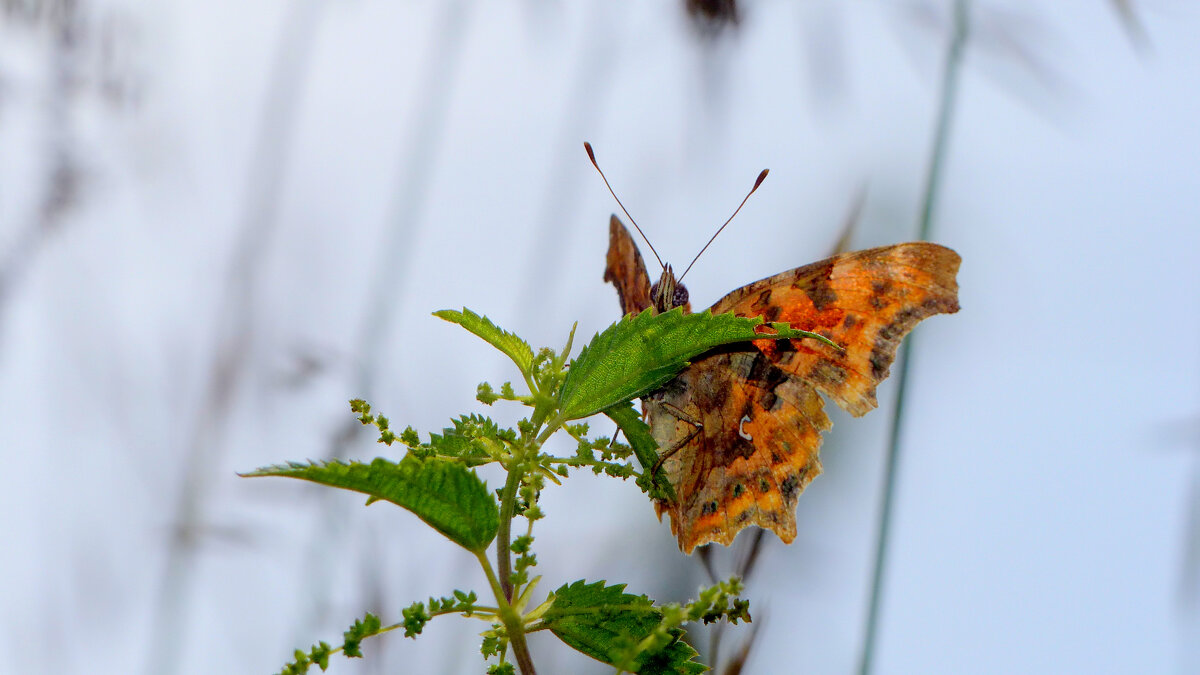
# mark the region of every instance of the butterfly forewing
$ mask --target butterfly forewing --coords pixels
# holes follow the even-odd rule
[[[741,316],[760,316],[769,322],[778,321],[825,336],[843,348],[838,350],[811,339],[755,342],[756,347],[783,370],[805,379],[856,417],[876,408],[875,388],[888,374],[900,341],[920,320],[938,313],[958,312],[956,273],[961,259],[954,251],[932,243],[914,242],[847,253],[766,278],[735,290],[713,305],[713,314],[731,312]]]
[[[640,313],[651,306],[650,283],[642,257],[634,241],[625,227],[614,214],[610,221],[610,241],[604,280],[610,282],[616,287],[623,315]]]

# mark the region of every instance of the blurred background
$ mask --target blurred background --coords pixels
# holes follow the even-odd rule
[[[767,166],[771,176],[687,277],[693,303],[702,308],[737,286],[827,256],[844,237],[856,248],[915,239],[920,232],[962,254],[960,314],[925,321],[913,335],[900,425],[892,426],[900,369],[880,388],[880,410],[858,420],[833,409],[824,471],[800,500],[796,543],[763,538],[748,584],[755,624],[724,631],[717,660],[749,673],[1200,673],[1200,40],[1200,6],[1184,0],[782,0],[614,2],[603,0],[278,1],[3,0],[0,4],[0,459],[0,673],[261,673],[278,671],[295,648],[335,639],[367,610],[393,622],[413,600],[486,585],[473,559],[403,511],[297,481],[238,478],[234,473],[289,459],[395,456],[352,418],[346,399],[366,397],[397,426],[437,432],[459,413],[484,412],[511,424],[521,410],[477,404],[474,386],[517,376],[502,354],[429,312],[466,305],[538,345],[560,347],[574,321],[583,340],[619,317],[615,292],[601,281],[612,200],[581,149],[588,139],[618,193],[667,261],[686,265]],[[612,580],[666,601],[688,599],[709,576],[697,557],[685,558],[634,485],[584,475],[546,493],[537,544],[544,591],[579,578]],[[366,661],[333,658],[330,673],[481,673],[476,622],[445,616],[414,642],[393,634],[365,643]],[[540,673],[612,672],[539,633],[530,642]],[[752,537],[708,558],[721,577],[736,569]],[[892,485],[887,554],[875,576],[886,485]],[[701,653],[712,655],[712,632],[699,633]]]

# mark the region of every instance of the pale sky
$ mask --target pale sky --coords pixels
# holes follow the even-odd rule
[[[475,402],[476,383],[517,378],[504,356],[430,312],[467,306],[539,345],[559,347],[578,321],[577,345],[619,317],[615,292],[601,281],[612,200],[581,149],[588,139],[615,188],[667,261],[686,265],[766,167],[771,175],[686,279],[694,305],[703,308],[737,286],[825,257],[859,194],[865,195],[855,248],[912,239],[929,155],[951,2],[746,1],[739,33],[711,42],[696,38],[676,2],[115,2],[84,2],[84,38],[64,63],[46,26],[0,12],[0,382],[0,528],[1,673],[277,672],[295,648],[335,639],[367,609],[394,621],[411,601],[485,585],[472,558],[401,510],[284,479],[241,480],[234,473],[278,461],[328,458],[353,397],[365,396],[397,426],[436,432],[461,413],[483,412],[511,424],[520,410]],[[1180,0],[1134,2],[1147,42],[1133,42],[1108,1],[976,1],[931,239],[961,253],[961,312],[922,323],[915,338],[876,673],[1183,673],[1200,671],[1200,570],[1185,564],[1200,518],[1200,9]],[[768,545],[747,593],[761,631],[746,672],[855,673],[862,638],[894,378],[880,388],[880,409],[859,420],[837,411],[823,449],[825,471],[799,500],[797,542]],[[583,476],[546,491],[537,544],[544,591],[581,578],[618,582],[666,601],[687,599],[704,580],[634,485]],[[367,643],[365,663],[335,657],[330,673],[481,673],[476,622],[443,616],[416,642],[394,634]],[[531,642],[540,672],[611,672],[539,635]],[[47,216],[54,154],[63,148],[80,175],[75,199]],[[166,551],[183,508],[196,542],[173,564]],[[359,459],[394,453],[358,429],[349,452]],[[233,355],[228,397],[213,396],[217,354]],[[66,71],[81,83],[66,91],[54,83]]]

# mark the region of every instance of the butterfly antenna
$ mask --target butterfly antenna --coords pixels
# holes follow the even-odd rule
[[[737,214],[752,194],[757,190],[769,173],[769,169],[764,169],[758,176],[753,186],[744,198],[732,215],[727,219],[695,257],[685,270],[683,274],[679,277],[678,282],[682,282],[687,273],[698,259],[721,232]]]
[[[593,149],[589,142],[585,141],[584,144],[585,149],[594,167],[601,176],[606,186],[622,210],[646,243],[655,256],[661,267],[665,267],[662,261],[653,246],[624,206],[609,183],[604,173],[599,167],[594,155]]]

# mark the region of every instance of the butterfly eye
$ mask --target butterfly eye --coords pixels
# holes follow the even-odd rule
[[[677,284],[675,290],[672,305],[674,307],[679,307],[685,305],[689,302],[689,294],[686,288],[681,284]]]

